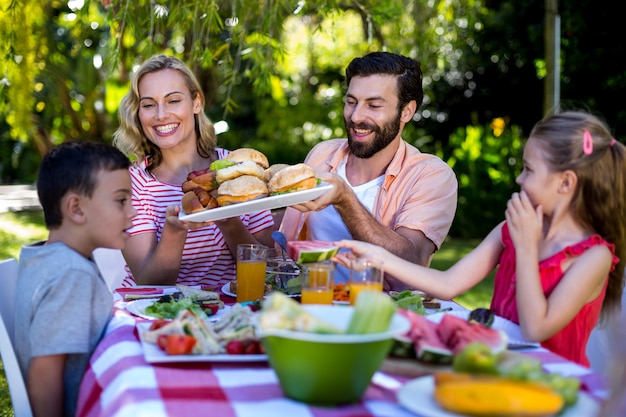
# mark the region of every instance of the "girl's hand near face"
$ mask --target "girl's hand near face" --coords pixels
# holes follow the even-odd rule
[[[514,193],[511,197],[507,204],[505,215],[508,225],[512,241],[517,251],[526,248],[532,248],[536,251],[542,237],[543,221],[543,214],[541,205],[534,208],[526,193],[522,191],[519,193]]]

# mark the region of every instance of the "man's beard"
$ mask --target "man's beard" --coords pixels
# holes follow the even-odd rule
[[[377,153],[388,146],[396,137],[400,130],[400,114],[381,127],[364,123],[360,124],[355,124],[350,121],[344,120],[348,137],[348,142],[350,150],[356,157],[364,159],[370,158]],[[356,141],[352,138],[351,131],[352,128],[359,129],[369,129],[373,131],[375,135],[373,141],[370,143]]]

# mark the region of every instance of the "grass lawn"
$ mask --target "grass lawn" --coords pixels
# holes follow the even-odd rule
[[[0,213],[0,259],[5,259],[11,257],[18,258],[21,245],[41,240],[47,238],[47,232],[44,226],[43,215],[39,210],[34,212],[6,213]],[[466,254],[478,244],[479,240],[448,239],[442,246],[441,250],[434,256],[431,266],[436,269],[446,269],[460,258]],[[490,276],[471,290],[455,299],[459,303],[469,309],[480,307],[488,307],[492,295],[493,281],[493,275]],[[8,417],[13,416],[13,412],[3,366],[0,361],[0,417]]]

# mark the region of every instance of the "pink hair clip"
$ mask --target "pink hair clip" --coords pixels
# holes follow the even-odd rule
[[[585,129],[583,139],[583,150],[584,154],[589,155],[593,152],[593,140],[591,135],[589,131]]]
[[[610,142],[610,146],[614,146],[616,142],[616,139],[614,138],[612,138]]]

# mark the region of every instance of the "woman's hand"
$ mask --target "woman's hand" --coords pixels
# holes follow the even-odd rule
[[[177,205],[167,206],[166,213],[166,223],[171,227],[176,230],[188,230],[197,229],[214,223],[210,221],[202,222],[180,221],[179,215],[181,208]]]

